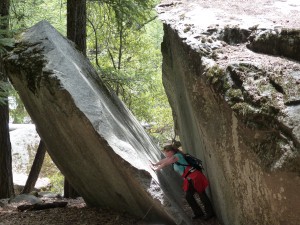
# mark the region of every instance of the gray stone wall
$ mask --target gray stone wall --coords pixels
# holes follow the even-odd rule
[[[217,215],[220,221],[226,225],[257,224],[275,225],[284,224],[298,224],[300,212],[299,125],[299,76],[293,75],[300,71],[299,63],[287,59],[257,54],[247,49],[246,45],[260,32],[242,29],[243,25],[232,26],[228,17],[211,21],[211,26],[207,23],[200,25],[201,13],[211,10],[213,15],[217,10],[200,7],[205,3],[201,2],[170,4],[161,5],[158,9],[161,18],[164,22],[165,37],[162,44],[163,62],[163,81],[174,115],[184,150],[196,155],[204,161],[205,172],[210,182],[210,195]],[[293,103],[289,104],[289,99],[293,99]]]

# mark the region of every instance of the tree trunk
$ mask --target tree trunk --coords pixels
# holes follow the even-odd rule
[[[32,166],[27,180],[24,188],[21,193],[23,194],[28,193],[29,193],[33,190],[43,164],[44,159],[46,151],[46,148],[44,142],[41,140],[38,147],[34,161]]]
[[[13,182],[12,167],[11,146],[9,135],[9,128],[8,124],[9,118],[9,112],[8,105],[1,105],[0,103],[0,199],[3,198],[8,198],[14,195]],[[0,64],[2,60],[0,58]]]
[[[66,178],[65,176],[64,183],[64,197],[67,198],[76,198],[80,196],[77,191],[73,188]]]
[[[86,0],[68,0],[67,3],[67,38],[75,43],[85,56],[86,54]]]
[[[86,55],[86,0],[68,0],[67,3],[67,38],[75,43],[81,52],[85,55]],[[75,189],[71,186],[66,178],[65,177],[64,186],[64,197],[69,198],[75,198],[79,196]]]
[[[13,182],[12,167],[11,146],[9,134],[9,125],[8,127],[9,119],[9,113],[8,100],[6,99],[7,104],[3,105],[0,105],[0,198],[6,198],[10,197],[14,195]],[[0,16],[9,16],[9,0],[0,0]],[[0,54],[0,80],[7,82],[8,78],[4,72],[2,57]],[[8,18],[0,27],[1,30],[5,30],[9,28],[9,23]]]

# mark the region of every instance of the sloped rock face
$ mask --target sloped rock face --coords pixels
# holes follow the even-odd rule
[[[300,3],[286,0],[284,8],[281,1],[254,1],[201,1],[190,1],[164,2],[156,8],[164,25],[164,40],[162,45],[163,61],[163,82],[175,117],[177,128],[185,150],[194,154],[203,159],[210,182],[210,191],[215,210],[219,220],[228,225],[249,224],[291,224],[295,225],[299,223],[300,215],[300,101],[299,30],[294,28],[299,20]],[[291,10],[283,13],[282,9]]]
[[[5,59],[5,66],[11,81],[22,99],[26,108],[35,124],[39,134],[46,144],[49,154],[55,163],[72,185],[80,194],[90,206],[102,206],[109,207],[122,211],[126,211],[140,218],[171,224],[191,224],[182,211],[174,196],[180,195],[180,186],[176,183],[178,178],[162,172],[158,178],[149,166],[149,160],[157,161],[161,156],[160,150],[154,145],[141,126],[118,98],[106,88],[86,58],[74,48],[72,44],[64,38],[52,27],[47,22],[42,21],[22,35],[15,48]],[[160,183],[164,183],[166,189],[162,190]],[[167,189],[168,185],[173,188]]]

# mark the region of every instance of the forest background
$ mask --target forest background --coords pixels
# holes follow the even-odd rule
[[[112,89],[134,114],[157,144],[161,144],[174,137],[172,113],[162,84],[161,69],[162,58],[160,50],[163,34],[162,22],[158,21],[154,8],[158,1],[154,0],[145,1],[127,0],[86,0],[86,54],[105,84]],[[62,35],[66,36],[67,28],[67,0],[10,0],[9,16],[2,16],[0,23],[9,25],[0,27],[0,52],[2,57],[14,44],[18,35],[41,20],[48,20]],[[9,123],[32,123],[21,100],[16,92],[6,79],[0,79],[0,103],[3,107],[9,99]]]

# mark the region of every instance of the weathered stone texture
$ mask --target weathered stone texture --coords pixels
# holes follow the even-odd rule
[[[47,22],[42,21],[24,33],[20,38],[13,51],[9,53],[5,60],[5,66],[11,81],[18,92],[36,126],[38,133],[46,144],[50,156],[71,184],[90,206],[104,206],[127,212],[145,220],[175,224],[190,224],[190,220],[182,212],[175,196],[179,196],[180,192],[177,177],[171,177],[165,172],[159,174],[159,181],[156,174],[149,167],[149,160],[156,161],[161,158],[161,152],[152,142],[142,127],[119,99],[108,89],[104,85],[87,59],[79,52]],[[160,183],[164,183],[166,189],[162,190]]]
[[[163,82],[174,113],[181,140],[185,150],[203,158],[210,184],[211,197],[219,220],[226,225],[257,224],[275,225],[284,224],[298,224],[300,219],[300,89],[300,68],[298,54],[299,44],[294,30],[292,37],[283,28],[281,34],[271,21],[284,21],[282,17],[273,18],[269,9],[274,6],[269,4],[262,20],[257,20],[263,9],[254,4],[248,8],[244,7],[244,1],[213,1],[210,6],[208,1],[179,1],[158,6],[157,9],[164,24],[165,35],[162,46],[163,60]],[[296,24],[291,18],[290,23],[285,21],[281,26],[291,28],[289,24]],[[268,39],[262,39],[264,30],[275,36],[268,35]],[[254,1],[259,5],[266,3],[266,1]],[[237,11],[225,11],[231,7]],[[294,9],[300,11],[300,5]],[[238,14],[244,12],[243,17]],[[257,54],[266,53],[273,55]]]

